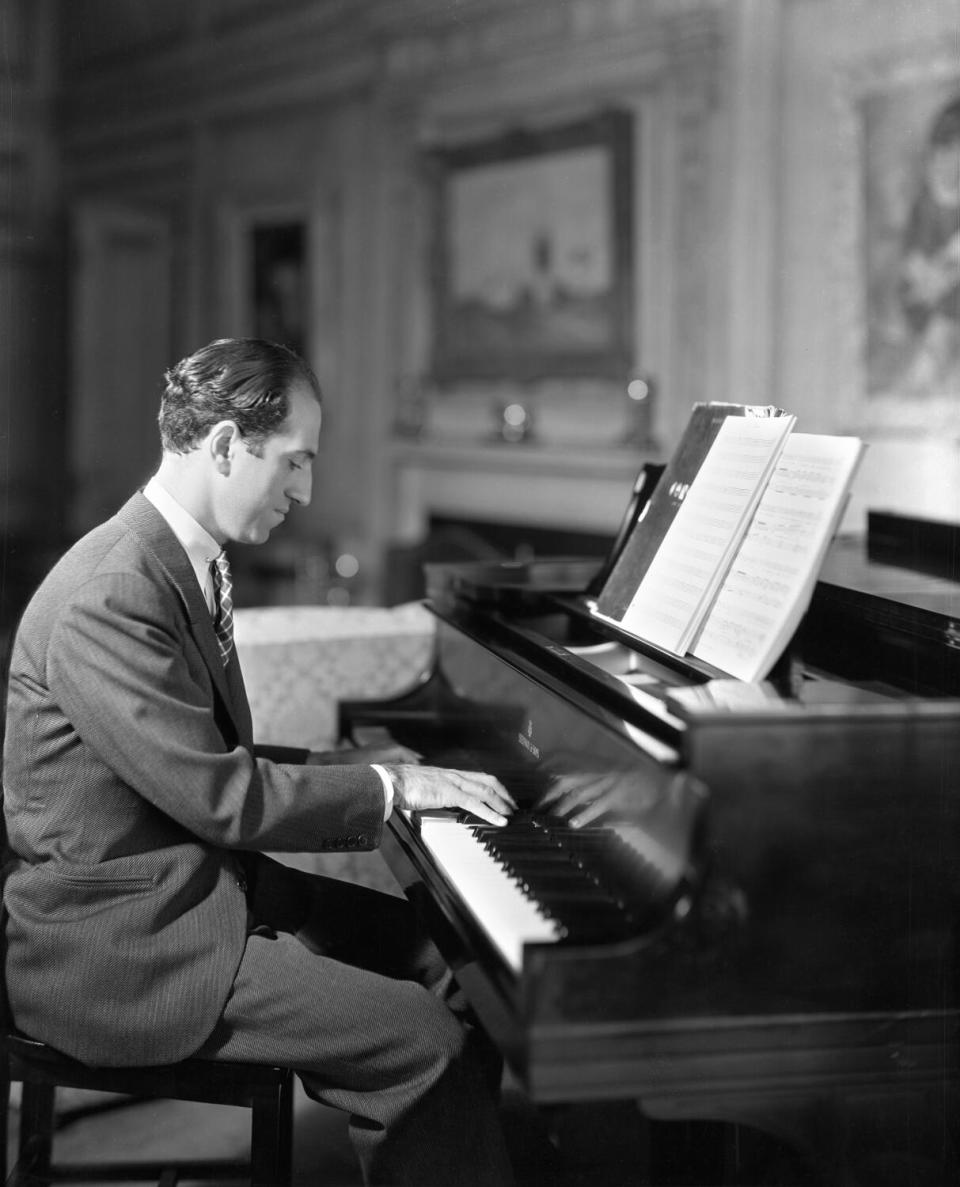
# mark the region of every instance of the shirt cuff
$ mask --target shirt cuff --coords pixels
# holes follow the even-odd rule
[[[380,777],[383,786],[385,807],[384,805],[384,822],[390,817],[392,811],[394,798],[394,789],[391,777],[384,767],[378,764],[370,764],[372,768]]]

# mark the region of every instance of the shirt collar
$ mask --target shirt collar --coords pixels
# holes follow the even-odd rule
[[[202,590],[206,593],[209,582],[209,566],[221,551],[221,546],[182,506],[159,482],[156,477],[152,477],[143,489],[143,493],[165,520],[185,550],[196,574]]]

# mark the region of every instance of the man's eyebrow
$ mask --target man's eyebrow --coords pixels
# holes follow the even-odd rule
[[[317,454],[316,451],[309,449],[299,449],[290,452],[287,456],[292,457],[302,456],[312,461],[316,458]]]

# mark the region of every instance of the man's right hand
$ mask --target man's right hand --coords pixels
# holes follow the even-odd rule
[[[517,806],[513,798],[496,777],[482,772],[457,770],[417,765],[386,765],[385,769],[392,780],[394,791],[394,809],[423,810],[443,808],[465,810],[494,825],[504,825]]]

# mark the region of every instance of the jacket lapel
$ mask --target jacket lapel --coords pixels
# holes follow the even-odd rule
[[[219,692],[229,710],[242,743],[252,748],[252,728],[249,707],[236,653],[231,660],[229,671],[224,669],[212,619],[192,565],[184,549],[166,521],[149,500],[138,491],[117,513],[118,518],[139,537],[177,592],[183,605],[190,629]]]

